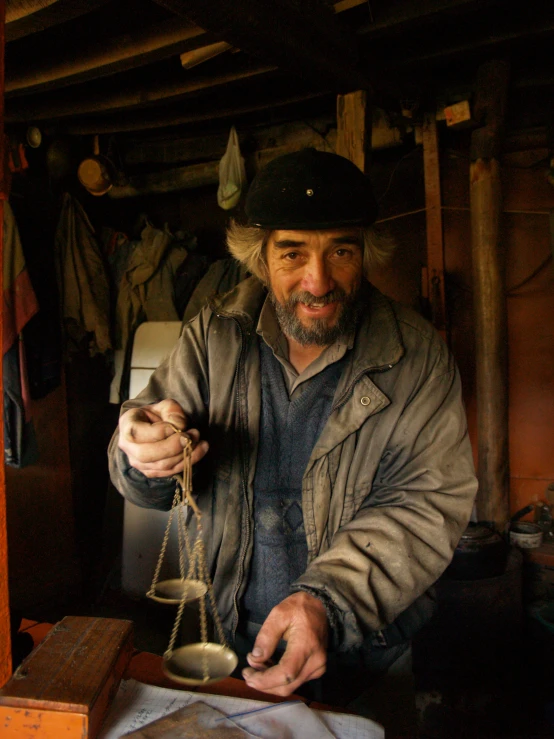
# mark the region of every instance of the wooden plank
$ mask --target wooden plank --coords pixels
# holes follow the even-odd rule
[[[180,54],[181,65],[186,69],[190,69],[223,53],[232,49],[231,45],[224,41],[220,41],[209,45],[205,45],[189,51]]]
[[[55,4],[59,0],[26,0],[20,1],[15,0],[14,2],[7,3],[8,7],[5,13],[5,22],[9,23],[24,17],[37,11]]]
[[[132,655],[132,622],[123,620],[84,617],[66,617],[53,628],[38,647],[25,659],[9,682],[0,691],[0,732],[2,736],[21,736],[16,733],[8,733],[15,727],[30,737],[66,737],[70,739],[81,739],[95,737]],[[33,717],[32,723],[26,720]]]
[[[422,133],[424,161],[424,174],[426,209],[427,272],[427,293],[431,310],[431,321],[440,332],[446,340],[446,312],[444,282],[444,249],[441,198],[441,191],[438,136],[435,115],[427,113],[424,118]]]
[[[554,7],[547,5],[542,13],[533,13],[528,6],[521,6],[522,18],[515,18],[510,14],[496,14],[494,34],[488,31],[487,25],[479,23],[477,18],[472,30],[476,32],[471,35],[463,35],[461,42],[457,28],[454,36],[452,31],[436,34],[434,40],[421,45],[414,53],[397,54],[392,58],[382,59],[381,62],[388,72],[392,70],[409,74],[412,68],[418,67],[420,77],[424,68],[432,70],[439,68],[431,66],[437,61],[442,65],[451,64],[456,57],[464,61],[469,57],[471,52],[481,51],[482,55],[500,55],[504,53],[509,42],[513,43],[519,39],[525,39],[526,43],[531,47],[531,39],[534,35],[538,40],[554,30]],[[502,47],[500,51],[495,51],[494,46]]]
[[[77,115],[144,106],[164,100],[175,99],[199,91],[262,75],[274,71],[275,67],[265,66],[241,67],[220,75],[209,77],[203,75],[177,83],[156,84],[149,87],[141,86],[123,92],[86,94],[82,93],[78,95],[74,93],[54,101],[52,96],[44,103],[19,103],[17,99],[10,100],[6,112],[5,121],[11,123],[60,118]]]
[[[337,96],[337,149],[336,153],[349,159],[364,173],[368,173],[371,154],[371,132],[372,128],[371,103],[367,90],[359,90],[348,94]]]
[[[25,94],[50,90],[146,65],[156,61],[176,55],[205,44],[207,35],[203,30],[181,19],[171,19],[153,27],[149,27],[137,33],[111,37],[107,35],[103,38],[84,46],[76,56],[72,49],[68,56],[67,49],[50,50],[48,65],[41,64],[39,68],[29,67],[29,62],[11,68],[6,80],[5,89],[8,97],[13,97],[14,93]]]
[[[0,706],[0,736],[4,739],[90,739],[88,716],[81,714],[69,714],[51,710]]]
[[[9,683],[0,690],[0,705],[26,706],[89,714],[109,675],[124,656],[126,666],[132,650],[132,623],[128,621],[90,617],[77,617],[69,616],[60,621],[37,648],[20,666]]]
[[[150,194],[157,194],[178,191],[217,184],[219,180],[219,159],[178,167],[160,172],[156,172],[129,177],[129,182],[125,185],[112,187],[107,194],[109,198],[116,199],[134,197]],[[292,137],[287,141],[279,145],[257,150],[249,159],[250,169],[256,172],[277,156],[297,151],[307,145],[320,150],[328,151],[333,149],[332,143],[334,138],[331,134],[327,139],[312,132],[310,138]]]
[[[367,0],[338,0],[338,2],[334,2],[333,8],[335,13],[340,13],[358,6],[363,5],[367,5]]]
[[[14,12],[11,19],[6,18],[6,42],[13,41],[84,15],[110,2],[110,0],[58,0],[54,3],[46,7],[34,8],[30,6],[28,15],[16,16]]]
[[[196,137],[180,137],[175,134],[123,141],[122,155],[125,164],[173,164],[203,160],[220,159],[225,152],[228,140],[228,132],[209,135],[200,135]],[[317,141],[326,143],[326,135],[335,123],[331,116],[310,119],[300,122],[288,122],[284,124],[243,129],[238,130],[240,145],[246,151],[254,149],[267,149],[276,145],[296,145],[297,149],[312,146]]]
[[[126,185],[112,187],[107,193],[110,199],[117,199],[133,197],[149,194],[158,194],[196,188],[218,183],[219,179],[219,160],[190,165],[169,170],[130,177]]]
[[[45,126],[45,132],[55,134],[64,133],[77,135],[90,134],[99,134],[138,131],[143,131],[181,125],[193,122],[209,121],[240,116],[259,111],[271,109],[275,118],[279,109],[286,106],[298,104],[326,96],[325,91],[303,93],[254,102],[246,105],[238,104],[232,107],[210,107],[209,109],[197,107],[182,114],[141,111],[140,116],[135,113],[107,116],[100,119],[96,118],[61,121]]]
[[[373,22],[368,23],[358,30],[359,34],[371,37],[375,37],[392,29],[396,32],[408,25],[412,28],[415,24],[432,23],[437,23],[437,16],[454,11],[464,10],[467,6],[469,10],[483,4],[483,0],[421,0],[415,4],[412,0],[390,0],[379,7],[378,15]]]
[[[332,9],[319,0],[303,0],[302,4],[293,0],[274,0],[270,3],[264,3],[257,0],[204,0],[200,3],[195,0],[154,0],[159,4],[177,14],[191,19],[201,27],[218,34],[224,40],[236,47],[283,70],[287,70],[321,87],[330,87],[338,92],[345,92],[360,88],[368,88],[369,84],[365,75],[358,66],[357,43],[355,35],[336,21]]]
[[[5,684],[12,672],[8,577],[7,519],[6,510],[6,492],[5,481],[3,424],[0,422],[0,453],[2,457],[0,465],[0,686]],[[5,162],[4,113],[4,97],[3,93],[4,79],[4,25],[5,3],[1,1],[0,6],[0,164]],[[3,206],[7,196],[6,172],[3,164],[0,167],[0,270],[3,270]],[[2,344],[4,300],[0,300],[0,347]],[[0,397],[3,397],[2,369],[0,366]]]

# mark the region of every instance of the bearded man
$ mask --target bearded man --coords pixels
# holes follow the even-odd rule
[[[194,443],[195,495],[202,512],[208,561],[219,612],[232,645],[249,661],[242,673],[249,687],[285,696],[312,680],[322,688],[319,698],[345,703],[369,684],[369,675],[384,671],[406,649],[413,634],[432,614],[431,586],[447,566],[470,514],[477,488],[456,366],[445,344],[430,325],[415,312],[385,297],[367,280],[372,268],[387,257],[390,246],[372,231],[377,209],[368,179],[349,161],[334,154],[306,150],[275,159],[255,177],[246,199],[247,226],[231,225],[227,234],[229,250],[253,275],[227,294],[215,297],[183,330],[181,339],[138,398],[125,404],[110,450],[111,479],[122,494],[137,505],[169,510],[175,489],[171,477],[182,470],[182,438],[170,424],[186,431]]]

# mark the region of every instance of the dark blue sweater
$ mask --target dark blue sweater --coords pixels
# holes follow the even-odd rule
[[[289,398],[281,365],[264,341],[260,339],[261,385],[261,412],[259,446],[254,484],[254,546],[247,587],[243,601],[243,619],[262,624],[272,608],[290,594],[290,585],[305,571],[307,564],[307,546],[302,513],[302,477],[314,446],[330,414],[336,388],[344,366],[344,359],[330,365],[300,386],[301,390]]]

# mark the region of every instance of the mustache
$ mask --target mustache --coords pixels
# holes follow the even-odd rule
[[[326,305],[330,303],[336,302],[340,303],[345,302],[348,296],[342,288],[336,288],[323,296],[315,296],[308,291],[302,291],[291,294],[284,303],[289,307],[292,307],[301,302],[309,306],[316,304],[321,304]]]

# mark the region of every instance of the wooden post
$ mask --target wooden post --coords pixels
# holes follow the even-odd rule
[[[8,580],[8,554],[7,539],[6,494],[4,460],[3,423],[0,423],[0,452],[1,456],[0,465],[0,688],[7,682],[12,672],[11,657],[11,643]],[[4,114],[4,60],[5,4],[4,0],[0,0],[0,265],[3,273],[3,204],[7,196],[5,178]],[[0,302],[0,346],[2,346],[3,326],[3,298]],[[0,398],[3,398],[2,369],[0,365]]]
[[[481,66],[478,75],[473,115],[483,125],[471,134],[470,192],[475,335],[476,341],[476,367],[479,495],[477,503],[479,519],[493,522],[502,531],[509,517],[508,379],[507,320],[504,275],[504,256],[499,234],[499,227],[502,208],[499,157],[507,93],[509,70],[508,64],[502,61],[492,61]]]
[[[336,153],[349,159],[359,167],[362,172],[368,173],[371,156],[371,130],[372,124],[370,96],[366,90],[359,90],[354,92],[337,96],[337,138]]]
[[[423,274],[428,283],[423,286],[422,293],[428,297],[432,322],[446,341],[446,312],[444,282],[444,247],[442,217],[439,149],[436,119],[435,114],[426,114],[424,120],[422,131],[426,212],[427,268]]]

